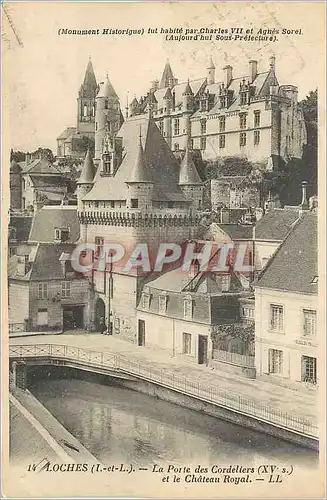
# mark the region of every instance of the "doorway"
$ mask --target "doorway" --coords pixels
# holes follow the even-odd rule
[[[83,329],[84,325],[83,317],[84,307],[84,306],[73,306],[69,307],[64,307],[63,312],[63,330],[79,329]]]
[[[104,301],[100,298],[98,298],[95,305],[95,323],[96,331],[100,331],[103,326],[105,322],[105,305]]]
[[[143,320],[138,320],[138,346],[144,346],[145,344],[145,321]]]
[[[205,364],[207,363],[207,359],[208,341],[207,336],[201,335],[199,335],[198,338],[198,364]]]

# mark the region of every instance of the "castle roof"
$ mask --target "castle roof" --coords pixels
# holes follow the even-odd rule
[[[95,173],[95,169],[91,155],[90,150],[88,149],[85,157],[80,177],[77,183],[78,184],[86,184],[93,183],[93,181]]]
[[[169,60],[167,60],[161,79],[159,87],[161,89],[166,87],[170,85],[174,80],[174,78],[172,70],[170,65]]]
[[[92,62],[90,57],[89,59],[86,70],[83,83],[81,86],[80,91],[80,95],[84,97],[94,98],[96,94],[97,88],[97,84],[94,72]]]
[[[147,162],[144,153],[140,134],[139,143],[139,147],[138,152],[134,166],[128,179],[128,183],[153,183],[150,170],[149,170]]]
[[[172,99],[172,95],[170,87],[167,87],[166,91],[163,98],[166,99]]]
[[[62,205],[64,206],[44,206],[34,214],[29,236],[29,241],[33,242],[54,243],[55,228],[69,228],[69,243],[75,243],[79,237],[79,224],[77,214],[77,206]]]
[[[193,92],[190,85],[189,81],[188,81],[185,87],[185,89],[182,95],[193,95]]]
[[[177,161],[153,120],[144,115],[138,115],[138,116],[128,119],[122,126],[117,136],[122,138],[123,143],[124,153],[122,160],[114,176],[108,177],[101,176],[99,169],[95,176],[93,187],[90,191],[84,198],[84,200],[126,200],[128,197],[128,190],[127,183],[135,166],[135,159],[139,154],[139,131],[141,126],[142,134],[141,140],[143,149],[143,157],[151,176],[154,186],[152,199],[155,201],[174,201],[187,202],[178,185],[179,175],[179,166]]]
[[[195,165],[193,160],[191,151],[187,147],[185,154],[181,163],[179,181],[179,185],[188,185],[203,184],[198,173]]]
[[[43,158],[38,158],[33,160],[23,167],[23,174],[41,174],[61,176],[61,172],[58,170],[56,166],[49,161]]]
[[[110,97],[118,100],[118,97],[108,77],[108,75],[106,75],[106,79],[105,82],[101,82],[99,85],[99,91],[97,95],[97,98],[102,97]]]
[[[74,135],[75,135],[77,130],[76,127],[67,127],[57,138],[57,140],[65,140],[70,138]]]
[[[256,286],[261,288],[276,289],[284,291],[311,294],[318,294],[318,285],[317,281],[318,273],[318,255],[317,246],[318,242],[317,231],[317,215],[310,213],[305,213],[295,224],[284,241],[276,252],[272,257],[258,278]]]

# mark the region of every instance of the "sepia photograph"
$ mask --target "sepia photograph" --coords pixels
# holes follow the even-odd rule
[[[325,498],[324,400],[325,382],[325,49],[325,5],[321,2],[177,2],[2,2],[2,340],[2,495],[8,498],[112,497],[141,498]]]

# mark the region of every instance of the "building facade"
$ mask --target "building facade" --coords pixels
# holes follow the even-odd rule
[[[159,84],[158,80],[152,83],[151,92],[140,100],[134,99],[129,107],[132,115],[143,113],[150,108],[157,124],[169,146],[176,151],[185,149],[187,144],[192,148],[201,150],[204,160],[211,160],[233,156],[245,157],[252,162],[261,163],[270,170],[275,166],[277,157],[286,161],[291,158],[301,158],[303,147],[306,143],[306,130],[302,110],[298,104],[297,87],[293,85],[280,85],[276,75],[276,61],[272,56],[269,69],[261,72],[258,69],[258,62],[254,60],[249,61],[249,69],[246,75],[234,75],[233,68],[228,65],[223,68],[223,78],[217,80],[215,66],[211,58],[208,65],[206,77],[182,83],[175,78],[168,61]]]
[[[297,221],[284,241],[264,269],[259,277],[255,287],[255,346],[256,368],[258,376],[269,376],[271,380],[280,381],[286,380],[293,383],[314,385],[318,383],[318,360],[319,346],[317,334],[318,288],[317,253],[317,215],[309,212],[303,214]]]

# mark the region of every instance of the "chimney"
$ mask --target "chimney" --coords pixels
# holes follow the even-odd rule
[[[249,63],[249,73],[250,83],[253,83],[257,75],[258,63],[256,60],[250,60]]]
[[[270,59],[270,69],[274,71],[275,71],[275,68],[276,60],[275,56],[271,56]]]
[[[223,68],[223,69],[225,73],[225,83],[226,87],[228,87],[232,79],[232,70],[233,70],[232,66],[228,65]]]

